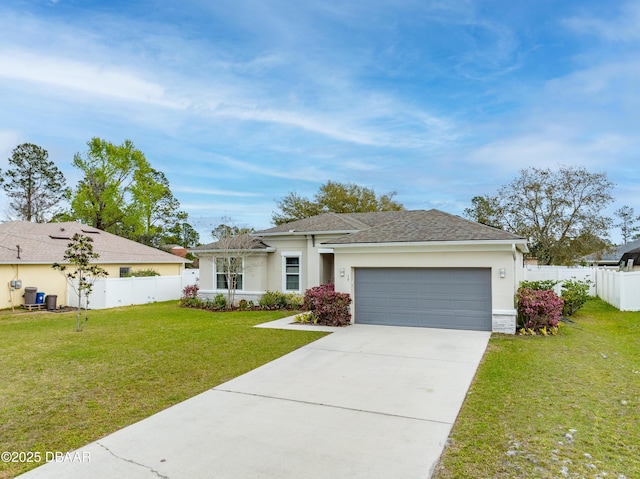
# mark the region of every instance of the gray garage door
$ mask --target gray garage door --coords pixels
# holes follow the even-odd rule
[[[355,272],[355,323],[371,324],[478,330],[491,330],[491,271],[487,268],[358,268]]]

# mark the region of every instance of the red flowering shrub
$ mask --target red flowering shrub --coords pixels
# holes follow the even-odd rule
[[[349,294],[335,292],[334,285],[330,283],[311,288],[305,291],[303,309],[309,311],[313,311],[318,319],[317,324],[336,326],[344,326],[350,324],[351,315],[350,310],[351,299]]]
[[[557,327],[563,310],[564,301],[552,291],[548,290],[537,290],[526,288],[520,288],[517,293],[519,326],[531,331],[536,332]]]

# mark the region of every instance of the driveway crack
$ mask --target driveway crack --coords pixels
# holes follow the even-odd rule
[[[110,454],[117,459],[142,467],[147,469],[154,474],[159,478],[164,479],[170,479],[170,476],[162,475],[160,472],[153,468],[144,464],[135,461],[118,455],[106,446],[99,442],[95,442]]]
[[[214,391],[257,397],[293,402],[303,404],[325,407],[370,414],[393,417],[411,420],[442,424],[451,425],[451,422],[402,415],[370,410],[329,404],[282,397],[233,390],[223,389],[218,387],[211,389]]]

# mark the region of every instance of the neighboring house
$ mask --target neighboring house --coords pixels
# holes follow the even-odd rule
[[[640,271],[640,247],[634,249],[626,251],[622,256],[619,261],[620,266],[625,268],[625,270],[630,271]]]
[[[182,258],[76,222],[52,223],[36,223],[24,221],[14,221],[0,224],[0,276],[5,286],[0,291],[0,309],[24,304],[23,295],[26,287],[34,287],[48,295],[57,295],[57,305],[65,305],[68,285],[62,272],[52,269],[53,263],[64,264],[64,254],[74,234],[78,233],[93,238],[93,250],[100,255],[95,263],[106,269],[109,278],[119,278],[135,270],[152,269],[164,276],[181,275],[186,261]],[[20,280],[21,288],[11,288],[10,282]]]
[[[635,240],[622,245],[612,247],[603,254],[598,256],[592,255],[586,256],[583,260],[595,266],[612,267],[616,267],[620,265],[621,257],[628,252],[635,249],[640,248],[640,240]]]
[[[517,288],[523,276],[523,254],[528,251],[525,238],[433,209],[427,210],[340,214],[328,213],[292,222],[251,234],[255,241],[249,246],[243,241],[238,241],[242,246],[234,249],[233,245],[213,243],[189,250],[200,258],[200,294],[207,297],[226,292],[222,256],[237,257],[239,279],[236,298],[257,299],[266,289],[303,294],[307,288],[334,281],[336,291],[349,293],[352,298],[352,321],[359,323],[483,330],[514,333],[516,313],[514,299]]]

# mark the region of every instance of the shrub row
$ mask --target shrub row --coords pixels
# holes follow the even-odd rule
[[[561,290],[561,297],[557,296],[553,290],[559,281],[550,280],[538,281],[523,281],[517,293],[518,311],[518,324],[521,333],[535,334],[539,333],[545,334],[557,332],[557,327],[562,315],[568,316],[572,315],[584,305],[589,298],[590,280],[582,281],[574,279],[562,281]]]
[[[202,298],[198,296],[199,289],[197,285],[191,285],[184,288],[180,302],[182,306],[216,311],[233,310],[306,310],[295,321],[334,326],[344,326],[350,324],[351,317],[350,310],[351,299],[349,294],[336,292],[333,284],[325,284],[305,290],[304,297],[291,293],[283,293],[275,291],[266,291],[255,306],[254,302],[242,299],[235,305],[229,305],[226,296],[219,294],[212,299]]]
[[[235,305],[228,305],[227,297],[223,294],[218,294],[212,299],[198,297],[199,288],[196,284],[184,287],[180,303],[182,306],[187,307],[217,311],[234,310],[276,310],[280,309],[287,310],[299,310],[302,308],[303,300],[302,296],[296,294],[266,291],[259,300],[257,305],[252,301],[241,299]]]

